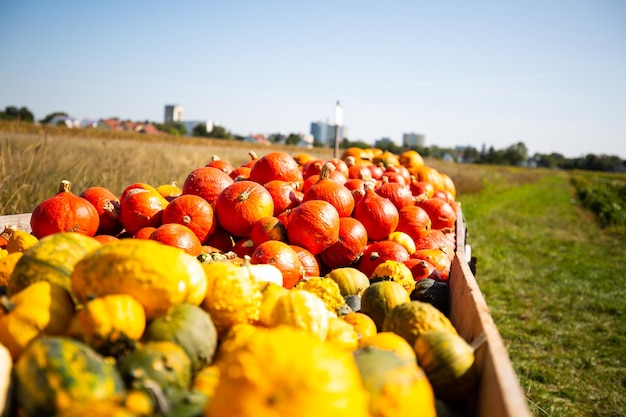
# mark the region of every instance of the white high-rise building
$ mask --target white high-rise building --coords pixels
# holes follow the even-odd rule
[[[182,121],[183,108],[179,105],[175,104],[176,105],[165,105],[165,111],[164,122],[165,124],[169,123],[178,122]]]

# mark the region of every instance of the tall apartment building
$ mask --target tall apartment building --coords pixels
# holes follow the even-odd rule
[[[165,108],[164,122],[165,124],[169,123],[178,122],[182,121],[183,108],[179,105],[166,105]]]
[[[310,133],[313,137],[315,142],[323,143],[330,146],[334,145],[335,135],[335,125],[322,122],[312,122],[310,126]],[[339,126],[339,136],[340,140],[347,137],[348,131],[346,126]]]
[[[404,147],[423,147],[425,143],[425,137],[423,134],[409,133],[404,133],[403,136],[402,143]]]

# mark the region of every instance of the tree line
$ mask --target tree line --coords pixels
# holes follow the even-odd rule
[[[614,155],[600,155],[590,154],[575,158],[568,158],[559,153],[542,154],[536,153],[530,157],[526,145],[522,142],[515,143],[503,149],[496,149],[492,146],[488,148],[484,144],[480,150],[472,146],[451,148],[442,148],[435,145],[431,146],[411,147],[400,146],[392,142],[378,142],[373,146],[397,154],[409,149],[418,151],[422,156],[437,159],[447,159],[462,163],[468,163],[498,165],[540,167],[571,170],[575,169],[610,172],[626,172],[626,160]],[[207,131],[206,126],[202,124],[196,126],[188,133],[186,126],[180,122],[166,123],[152,123],[161,131],[169,134],[182,136],[189,134],[196,137],[203,137],[230,140],[245,140],[243,136],[234,134],[222,126],[214,125],[211,131]],[[7,106],[4,111],[0,111],[0,120],[18,120],[26,122],[35,122],[35,117],[27,107]],[[277,133],[268,136],[269,142],[297,145],[301,139],[300,135],[293,133],[286,135]],[[352,142],[345,137],[340,144],[340,148],[345,149],[350,147],[371,148],[372,144],[357,140]],[[55,116],[68,114],[61,112],[55,112],[48,115],[39,121],[44,124],[50,122]],[[330,146],[325,143],[315,142],[313,146],[320,147]]]

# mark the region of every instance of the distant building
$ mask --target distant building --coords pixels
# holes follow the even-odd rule
[[[271,141],[261,134],[251,134],[244,138],[244,142],[254,143],[258,144],[271,145]]]
[[[193,135],[193,131],[196,126],[201,125],[205,126],[207,132],[210,133],[213,129],[214,125],[213,121],[209,120],[186,121],[180,120],[182,121],[178,121],[185,126],[188,137]]]
[[[321,122],[312,122],[310,126],[310,133],[313,137],[315,142],[322,143],[330,146],[334,146],[335,134],[335,129],[336,125],[332,124],[325,123],[320,121]],[[346,126],[339,126],[339,137],[340,141],[343,139],[348,137],[348,130]]]
[[[165,107],[164,124],[182,121],[183,107],[179,105],[166,105]]]
[[[80,121],[70,116],[64,115],[55,115],[48,123],[48,124],[57,126],[59,125],[63,125],[69,128],[77,128],[82,127]]]
[[[402,145],[405,147],[411,148],[416,147],[424,147],[425,141],[425,137],[423,134],[411,133],[405,133],[404,135],[403,133]]]

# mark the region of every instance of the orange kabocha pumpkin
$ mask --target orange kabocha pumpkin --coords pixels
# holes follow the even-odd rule
[[[162,223],[177,223],[185,226],[192,230],[203,244],[215,230],[216,226],[215,214],[212,206],[204,199],[196,195],[186,194],[173,199],[164,210],[162,218]]]
[[[287,230],[289,241],[293,244],[301,246],[310,251],[313,255],[317,255],[335,243],[339,237],[340,218],[339,214],[334,206],[327,202],[322,200],[310,200],[302,203],[293,209],[288,217]]]
[[[61,181],[58,193],[40,203],[33,211],[30,222],[33,235],[40,239],[48,235],[60,232],[75,232],[91,236],[95,235],[99,226],[99,216],[95,207],[87,200],[72,193],[70,189],[72,184],[66,180]]]
[[[330,173],[336,170],[335,166],[330,161],[324,164],[319,175],[319,179],[306,190],[303,197],[303,201],[316,200],[323,200],[333,205],[338,212],[340,217],[347,217],[351,215],[355,205],[354,198],[351,192],[341,184],[330,178]]]
[[[119,198],[108,189],[103,187],[95,186],[86,189],[79,195],[88,201],[95,207],[99,217],[99,226],[96,234],[101,235],[117,235],[122,231],[123,227],[119,219],[119,212],[120,202]]]
[[[215,203],[217,219],[221,227],[233,235],[241,237],[246,236],[250,236],[253,225],[262,218],[272,216],[274,212],[274,206],[271,194],[261,185],[253,181],[245,180],[235,182],[224,189],[217,198]]]

